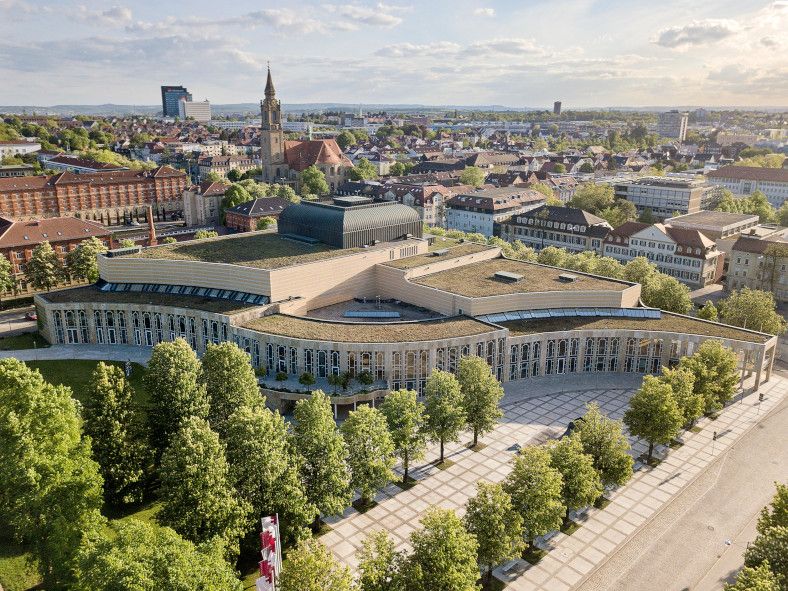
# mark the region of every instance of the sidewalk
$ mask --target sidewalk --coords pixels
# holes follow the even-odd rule
[[[591,509],[578,530],[571,536],[558,533],[545,545],[549,552],[535,567],[521,561],[509,565],[508,575],[499,566],[495,575],[509,583],[507,589],[514,591],[565,591],[578,585],[597,569],[630,537],[668,504],[673,497],[696,478],[715,459],[731,447],[739,438],[780,402],[788,390],[788,381],[774,375],[772,380],[761,388],[760,392],[764,393],[764,400],[759,406],[757,393],[746,395],[741,403],[737,400],[725,409],[716,420],[702,419],[697,425],[703,429],[698,433],[688,433],[683,437],[684,445],[679,449],[670,451],[660,465],[652,469],[641,466],[628,484],[609,496],[611,502],[604,510]],[[715,431],[718,439],[712,440]]]
[[[56,345],[46,348],[18,350],[0,351],[0,358],[12,357],[23,361],[80,359],[85,360],[111,360],[124,361],[129,360],[146,366],[152,352],[152,348],[123,345],[81,345]]]

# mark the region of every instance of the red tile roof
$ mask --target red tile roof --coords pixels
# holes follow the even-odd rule
[[[88,238],[92,236],[101,237],[109,237],[111,234],[109,230],[97,223],[72,217],[61,217],[57,218],[48,218],[32,221],[11,222],[4,218],[0,218],[6,224],[0,225],[0,249],[22,246],[26,246],[32,248],[45,241],[52,243]]]
[[[329,165],[338,165],[348,167],[353,166],[349,159],[345,156],[334,139],[324,139],[326,140],[284,141],[285,159],[290,168],[300,172],[312,165],[320,164]]]
[[[756,167],[738,166],[728,165],[708,173],[708,178],[713,179],[718,178],[778,182],[783,182],[788,183],[788,169],[780,168],[770,168]]]

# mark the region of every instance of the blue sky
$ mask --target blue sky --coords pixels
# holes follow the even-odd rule
[[[157,104],[160,84],[185,84],[197,99],[207,98],[215,103],[253,102],[261,98],[266,62],[270,60],[279,97],[288,103],[315,102],[458,104],[501,104],[518,107],[545,107],[560,99],[566,107],[673,105],[750,105],[773,106],[788,105],[788,0],[649,1],[637,0],[530,0],[516,1],[448,0],[387,2],[198,0],[108,2],[77,0],[0,0],[0,104]]]

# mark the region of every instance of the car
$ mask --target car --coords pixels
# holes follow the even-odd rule
[[[562,439],[566,437],[571,436],[573,432],[577,429],[578,424],[584,421],[583,417],[578,417],[568,423],[567,427],[565,431],[561,436],[560,439]]]
[[[34,311],[30,311],[25,314],[24,319],[28,321],[37,321],[37,313]]]

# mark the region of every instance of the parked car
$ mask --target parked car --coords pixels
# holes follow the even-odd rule
[[[24,319],[30,321],[37,321],[37,313],[34,311],[30,311],[25,314]]]

